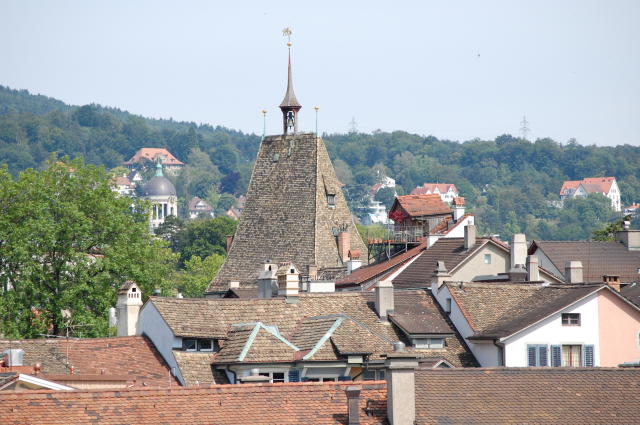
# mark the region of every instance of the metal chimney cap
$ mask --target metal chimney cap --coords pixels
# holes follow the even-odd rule
[[[404,351],[406,346],[405,345],[404,343],[400,341],[397,341],[393,343],[393,348],[394,352],[402,352]]]

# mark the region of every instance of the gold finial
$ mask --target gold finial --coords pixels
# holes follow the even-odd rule
[[[262,109],[261,112],[264,116],[265,115],[267,114],[267,110],[266,109]]]
[[[317,112],[320,108],[319,106],[314,106],[314,108]]]
[[[288,38],[287,46],[290,47],[291,47],[292,44],[290,40],[291,40],[292,31],[291,30],[289,27],[287,27],[282,30],[282,32],[283,36]]]

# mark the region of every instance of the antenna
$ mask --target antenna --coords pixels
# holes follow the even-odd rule
[[[358,132],[357,123],[354,116],[352,119],[349,123],[349,133],[352,134],[356,133]]]
[[[530,128],[528,127],[529,123],[526,118],[526,115],[524,115],[522,120],[520,123],[521,127],[520,128],[521,133],[524,140],[528,140],[528,135],[530,132]]]

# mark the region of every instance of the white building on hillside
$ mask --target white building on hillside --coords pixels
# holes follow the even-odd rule
[[[596,177],[594,178],[587,178],[577,181],[564,181],[564,182],[560,191],[560,199],[563,201],[568,198],[585,197],[592,193],[600,193],[611,200],[611,206],[614,211],[622,211],[621,202],[621,197],[619,188],[615,177]]]

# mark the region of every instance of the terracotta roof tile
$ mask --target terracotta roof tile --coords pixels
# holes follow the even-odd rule
[[[416,375],[415,395],[416,403],[416,424],[422,425],[451,424],[555,424],[572,425],[595,424],[627,425],[639,422],[640,398],[629,394],[637,394],[640,390],[640,369],[625,370],[621,369],[537,368],[496,368],[492,369],[467,368],[463,369],[435,369],[417,370]]]
[[[126,375],[139,386],[145,383],[152,386],[163,386],[176,385],[177,381],[170,377],[170,370],[150,341],[142,336],[81,339],[74,338],[66,339],[0,340],[0,352],[10,348],[20,348],[24,350],[24,365],[41,364],[41,370],[43,374],[67,374],[71,371],[67,365],[67,352],[69,365],[74,367],[74,373],[78,375],[99,375],[104,371],[104,375]]]
[[[135,153],[133,157],[124,163],[125,165],[129,165],[140,162],[143,158],[152,161],[156,160],[157,156],[161,156],[163,165],[184,165],[184,163],[180,161],[171,154],[167,149],[163,148],[141,148]]]
[[[425,194],[421,195],[405,195],[396,197],[396,199],[389,213],[389,217],[398,208],[402,208],[408,216],[413,217],[447,214],[451,213],[450,207],[436,194]]]
[[[214,356],[212,353],[200,352],[190,352],[179,350],[173,350],[173,355],[176,361],[187,386],[210,384],[225,384],[229,383],[225,375],[214,375],[211,365]]]
[[[346,388],[355,385],[361,388],[359,408],[359,420],[362,425],[386,424],[386,384],[380,380],[361,384],[353,382],[221,385],[206,387],[180,387],[168,389],[136,389],[120,391],[65,391],[0,392],[1,423],[8,425],[28,424],[66,425],[94,423],[151,425],[162,424],[182,425],[215,424],[227,425],[236,424],[326,424],[337,425],[347,423],[348,413]]]

